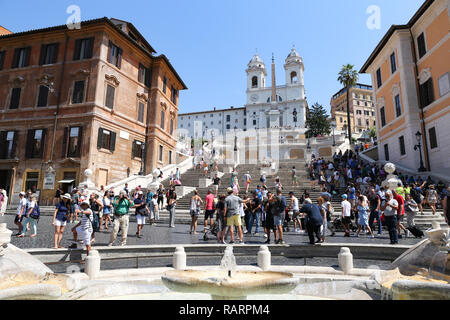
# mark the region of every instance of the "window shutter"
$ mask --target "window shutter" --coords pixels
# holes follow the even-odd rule
[[[1,131],[0,134],[0,159],[5,159],[6,157],[7,148],[6,145],[7,131]]]
[[[26,49],[25,47],[25,52],[24,67],[25,67],[29,66],[30,62],[30,59],[31,47],[27,47]]]
[[[93,54],[93,48],[94,42],[94,38],[90,38],[89,40],[88,38],[86,49],[86,56],[84,56],[88,59],[92,58]]]
[[[55,64],[57,62],[59,50],[59,43],[55,43],[57,44],[54,44],[54,49],[52,59],[52,63]]]
[[[48,46],[44,44],[41,47],[39,62],[39,65],[44,65],[46,57],[47,49]]]
[[[116,133],[111,131],[110,149],[111,152],[114,152],[115,150],[116,137]]]
[[[100,149],[102,148],[103,140],[102,142],[103,138],[103,130],[104,129],[100,128],[98,130],[98,135],[97,148]]]
[[[136,140],[134,140],[132,144],[132,159],[134,159],[136,154],[136,146],[137,148],[136,144]]]
[[[12,144],[11,158],[16,158],[17,154],[17,147],[19,135],[19,131],[14,131],[13,146]]]
[[[69,129],[70,128],[66,127],[65,126],[64,131],[62,145],[62,156],[61,154],[62,159],[65,159],[67,156],[67,147],[68,143]]]
[[[148,87],[150,87],[150,68],[145,68],[145,85]]]
[[[42,136],[41,145],[40,156],[41,160],[44,156],[44,154],[46,146],[46,141],[47,133],[48,129],[43,129]]]
[[[35,130],[31,129],[32,130],[28,130],[27,134],[26,151],[26,158],[29,159],[32,157],[32,153],[34,134]]]
[[[78,143],[78,147],[76,153],[76,157],[81,157],[82,148],[83,142],[83,128],[81,125],[79,128]]]
[[[112,61],[112,47],[113,45],[111,41],[109,41],[108,50],[107,62],[111,63]]]
[[[120,69],[121,67],[121,63],[123,51],[121,48],[118,48],[117,64],[116,66]]]
[[[16,48],[14,51],[14,56],[11,68],[17,68],[18,66],[20,54],[20,48]]]
[[[79,60],[80,58],[81,42],[83,40],[79,39],[75,41],[75,45],[74,54],[73,60]]]
[[[2,70],[4,65],[4,61],[6,53],[6,51],[2,51],[1,53],[0,51],[0,70]]]
[[[138,80],[141,84],[143,82],[142,73],[143,65],[141,64],[139,64],[138,79]]]
[[[48,102],[49,89],[45,86],[40,86],[39,89],[38,103],[37,105],[38,107],[42,107],[47,106]]]

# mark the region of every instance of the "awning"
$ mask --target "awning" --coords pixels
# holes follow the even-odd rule
[[[58,183],[63,184],[71,184],[76,180],[74,179],[72,180],[64,180],[58,181]]]

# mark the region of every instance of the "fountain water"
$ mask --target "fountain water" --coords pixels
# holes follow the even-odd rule
[[[235,270],[237,265],[235,257],[233,253],[233,247],[231,246],[227,246],[222,260],[220,265],[221,269],[228,271],[228,277],[231,278],[232,276],[232,271],[234,271]]]

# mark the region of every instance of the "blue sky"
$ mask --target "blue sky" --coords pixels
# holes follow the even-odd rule
[[[270,68],[272,52],[275,56],[277,67],[277,84],[284,84],[284,73],[283,64],[293,45],[303,58],[305,66],[305,86],[309,105],[319,102],[329,110],[330,97],[340,89],[340,84],[336,81],[338,72],[343,64],[352,63],[358,71],[391,25],[407,23],[420,6],[424,0],[251,0],[140,0],[114,1],[94,0],[50,0],[28,1],[20,0],[10,1],[0,0],[0,24],[14,32],[65,24],[69,16],[66,12],[67,7],[74,4],[81,8],[81,20],[87,20],[104,16],[118,18],[132,22],[159,54],[165,53],[189,88],[180,94],[180,113],[191,112],[220,108],[237,107],[245,105],[246,75],[245,70],[256,49],[268,68],[268,85],[270,85]],[[381,29],[369,30],[365,24],[370,15],[365,11],[371,4],[381,8]],[[367,75],[362,75],[359,82],[367,83],[371,81]]]

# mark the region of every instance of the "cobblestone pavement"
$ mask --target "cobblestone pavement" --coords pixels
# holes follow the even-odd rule
[[[203,241],[203,226],[198,226],[198,235],[189,235],[189,225],[178,225],[174,228],[168,228],[167,224],[147,225],[144,227],[141,240],[136,237],[136,222],[130,222],[127,243],[129,245],[184,244],[216,244],[216,238],[210,234],[209,236],[213,240]],[[38,232],[38,236],[34,238],[30,238],[30,230],[25,238],[18,238],[14,236],[18,230],[15,224],[13,215],[6,215],[0,218],[0,223],[7,223],[8,228],[13,231],[12,244],[22,249],[33,248],[53,248],[54,228],[51,224],[51,217],[45,216],[41,217],[37,226]],[[325,240],[330,243],[363,243],[386,244],[390,243],[386,230],[382,236],[372,239],[365,236],[345,238],[343,233],[338,232],[334,237],[328,236]],[[288,244],[305,244],[309,242],[307,235],[303,234],[298,234],[292,231],[285,233],[284,241]],[[112,228],[110,226],[109,230],[102,231],[96,233],[96,244],[93,246],[104,246],[108,245]],[[263,244],[266,239],[261,232],[259,235],[244,235],[244,240],[246,244]],[[68,224],[64,232],[62,243],[63,248],[71,245],[73,236],[70,230],[76,224]],[[409,237],[407,238],[399,239],[399,244],[408,245],[413,245],[421,240]],[[120,236],[116,241],[115,245],[119,245]],[[273,242],[273,233],[272,235],[272,244]]]

